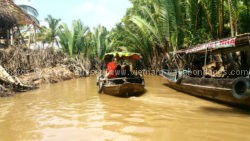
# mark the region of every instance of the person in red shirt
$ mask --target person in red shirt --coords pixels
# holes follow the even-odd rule
[[[106,68],[107,66],[107,71],[106,75],[108,79],[116,78],[116,73],[115,72],[117,65],[117,60],[115,57],[112,62],[107,63]]]

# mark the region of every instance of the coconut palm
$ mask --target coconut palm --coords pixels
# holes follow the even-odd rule
[[[100,25],[99,26],[94,28],[94,30],[92,34],[93,47],[94,53],[95,51],[95,56],[99,58],[100,59],[102,59],[105,53],[106,53],[106,49],[108,48],[107,44],[108,46],[107,38],[108,32],[106,28]]]
[[[79,20],[75,20],[77,21],[73,21],[72,25],[72,29],[71,31],[65,23],[64,23],[59,26],[58,33],[60,40],[61,41],[59,41],[64,51],[68,53],[71,57],[72,56],[76,54],[79,54],[84,51],[85,45],[84,36],[88,33],[89,29],[88,27],[83,25],[83,23]]]
[[[125,26],[121,24],[119,24],[111,31],[110,35],[109,35],[112,40],[112,42],[111,42],[114,49],[115,50],[119,51],[123,51],[123,48],[119,48],[122,47],[126,47],[127,50],[133,52],[140,52],[144,59],[143,60],[145,65],[148,65],[145,67],[153,66],[152,63],[154,52],[152,47],[151,46],[155,43],[151,40],[149,40],[149,38],[139,30],[135,31],[135,29],[133,30],[132,31],[133,27],[128,28]]]
[[[183,24],[182,16],[179,5],[183,5],[178,1],[171,0],[165,1],[167,0],[162,0],[152,1],[148,0],[146,1],[132,1],[134,6],[130,9],[128,11],[126,15],[123,20],[123,24],[126,26],[121,26],[120,32],[123,32],[119,35],[126,35],[113,43],[121,42],[120,44],[125,46],[131,51],[135,51],[139,52],[143,55],[145,63],[147,63],[154,67],[159,67],[161,59],[160,58],[164,55],[166,51],[176,50],[177,46],[181,45],[183,41],[181,25]]]
[[[39,20],[37,18],[39,14],[37,10],[38,9],[36,9],[33,7],[29,5],[20,4],[16,6],[20,7],[24,12],[25,12],[38,24],[39,24]]]
[[[46,19],[45,17],[45,21],[48,23],[49,27],[46,32],[47,32],[48,40],[49,38],[48,42],[52,44],[52,46],[53,46],[55,42],[58,44],[57,40],[56,40],[57,32],[58,27],[61,20],[60,19],[56,19],[54,18],[50,15],[48,15]]]
[[[126,46],[129,50],[143,53],[145,63],[153,64],[157,65],[161,57],[168,52],[191,46],[213,40],[218,38],[227,37],[231,34],[232,36],[237,35],[238,32],[246,32],[249,27],[246,23],[249,23],[249,15],[249,1],[245,0],[153,0],[146,0],[142,1],[138,0],[131,0],[133,7],[127,10],[127,12],[121,23],[113,30],[110,35],[113,47],[116,46]],[[155,58],[156,55],[159,58]]]

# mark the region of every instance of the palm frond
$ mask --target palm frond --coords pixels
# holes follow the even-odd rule
[[[22,5],[18,5],[22,10],[28,13],[33,15],[34,17],[38,17],[39,13],[38,12],[34,7],[28,5],[24,5],[20,4]]]

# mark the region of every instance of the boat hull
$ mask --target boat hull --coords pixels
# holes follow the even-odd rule
[[[171,88],[176,90],[182,92],[195,96],[204,98],[231,105],[239,107],[246,109],[250,109],[250,97],[243,99],[239,99],[235,98],[232,94],[232,84],[235,79],[226,78],[228,79],[220,78],[203,78],[187,77],[182,78],[181,83],[176,83],[176,81],[172,81],[172,80],[165,77],[167,81],[166,85]]]
[[[123,97],[136,96],[142,94],[144,91],[144,86],[143,84],[133,83],[126,83],[122,84],[118,84],[104,85],[103,88],[103,92],[106,94],[116,96]]]

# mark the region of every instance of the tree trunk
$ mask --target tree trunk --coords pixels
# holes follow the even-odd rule
[[[195,30],[194,28],[195,32],[198,28],[198,19],[199,15],[200,7],[196,6],[199,7],[197,9],[195,23]]]
[[[224,29],[224,0],[219,0],[219,12],[218,10],[219,14],[219,38],[222,38],[223,37]]]
[[[234,31],[234,27],[233,20],[232,13],[231,0],[228,0],[228,4],[229,8],[228,6],[229,10],[229,14],[230,24],[231,33],[231,37],[234,37],[235,35]]]

